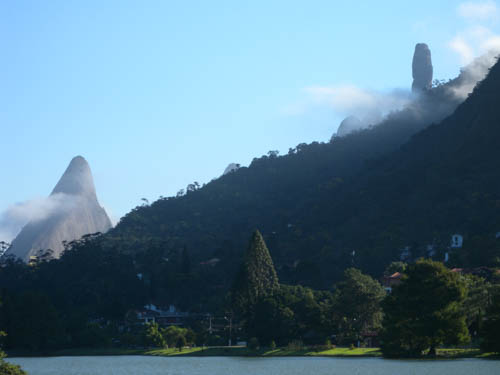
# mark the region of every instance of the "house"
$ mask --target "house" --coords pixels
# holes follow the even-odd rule
[[[393,287],[400,284],[401,283],[401,279],[403,275],[399,272],[396,272],[391,275],[387,276],[384,276],[382,282],[383,286],[387,293],[391,293]]]
[[[216,265],[220,262],[220,259],[218,258],[212,258],[206,261],[200,262],[200,265],[209,266],[214,267]]]
[[[463,244],[463,236],[459,234],[453,234],[451,237],[451,241],[450,248],[454,249],[461,248],[462,248]]]
[[[152,304],[147,304],[149,305],[145,305],[143,310],[137,312],[137,319],[143,324],[154,322],[158,323],[161,326],[169,326],[173,325],[180,326],[184,325],[185,320],[191,315],[186,312],[182,312],[178,311],[174,305],[170,305],[167,311]]]

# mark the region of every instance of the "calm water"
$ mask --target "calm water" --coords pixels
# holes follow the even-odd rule
[[[31,375],[158,375],[297,375],[414,375],[500,375],[500,361],[480,360],[471,359],[448,361],[400,361],[371,358],[350,359],[344,358],[310,358],[298,357],[276,358],[252,358],[218,357],[199,358],[195,357],[172,358],[139,356],[112,356],[108,357],[64,357],[42,358],[9,358],[10,362],[19,364]]]

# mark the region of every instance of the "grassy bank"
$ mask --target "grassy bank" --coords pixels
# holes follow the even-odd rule
[[[198,347],[194,348],[184,348],[181,352],[177,349],[131,349],[111,348],[69,349],[61,350],[49,353],[29,353],[13,352],[8,355],[12,357],[17,356],[107,356],[130,355],[139,355],[173,357],[185,356],[202,357],[230,356],[249,357],[271,357],[300,356],[345,357],[382,357],[380,349],[376,348],[355,348],[353,349],[341,347],[327,350],[319,349],[308,349],[308,348],[293,350],[285,347],[273,349],[263,348],[256,350],[251,350],[245,347]],[[479,349],[438,349],[437,359],[481,358],[499,358],[489,354],[481,353]]]

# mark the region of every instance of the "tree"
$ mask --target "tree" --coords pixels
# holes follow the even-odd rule
[[[191,344],[195,339],[194,333],[189,329],[176,326],[170,326],[162,331],[164,337],[169,347],[174,347],[179,348],[179,343],[182,342],[182,347],[184,347],[187,343]]]
[[[187,342],[186,337],[183,335],[182,335],[177,338],[176,347],[179,351],[180,352],[186,346]]]
[[[486,352],[500,353],[500,294],[496,294],[493,298],[492,304],[488,308],[485,321],[483,327],[483,341],[481,344],[481,349]]]
[[[400,285],[396,286],[383,303],[384,318],[383,323],[383,331],[381,337],[383,355],[389,357],[417,357],[423,355],[426,351],[430,355],[435,355],[437,346],[444,344],[451,345],[466,343],[469,339],[465,315],[461,307],[466,295],[466,288],[459,275],[448,270],[442,263],[429,260],[420,260],[408,267]]]
[[[349,268],[344,273],[345,279],[336,285],[336,291],[334,307],[334,315],[336,315],[340,337],[352,340],[359,340],[363,332],[377,330],[381,327],[382,313],[380,304],[386,294],[380,283],[368,275],[363,274],[360,270],[353,268]]]
[[[20,368],[20,366],[8,363],[9,362],[4,361],[5,356],[4,352],[0,351],[0,375],[28,375],[25,371]]]
[[[65,339],[61,320],[56,309],[47,296],[42,293],[33,291],[29,291],[17,295],[9,296],[5,295],[3,303],[1,317],[2,325],[7,333],[7,348],[21,348],[34,351],[50,350],[60,346],[65,343]]]
[[[483,321],[487,308],[491,301],[490,296],[495,287],[484,279],[484,278],[469,274],[466,274],[461,276],[461,277],[465,284],[467,292],[465,300],[462,306],[462,310],[466,318],[466,322],[473,337],[480,333]]]
[[[146,340],[148,344],[149,345],[155,347],[162,347],[162,348],[167,346],[167,343],[160,330],[158,323],[154,322],[151,322],[146,324]]]
[[[253,309],[259,298],[270,295],[279,288],[278,278],[268,249],[260,232],[256,230],[252,237],[242,265],[233,285],[231,296],[233,307],[244,316],[248,317],[248,315]]]

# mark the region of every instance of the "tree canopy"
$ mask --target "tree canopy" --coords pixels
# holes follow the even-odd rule
[[[382,304],[384,313],[382,338],[382,350],[384,355],[390,357],[406,356],[417,357],[424,354],[435,355],[435,351],[438,346],[443,344],[456,345],[467,342],[469,338],[466,322],[466,317],[461,305],[465,299],[466,293],[465,285],[458,274],[450,271],[441,263],[428,260],[420,260],[408,266],[400,284],[393,288],[392,294],[387,297]]]

